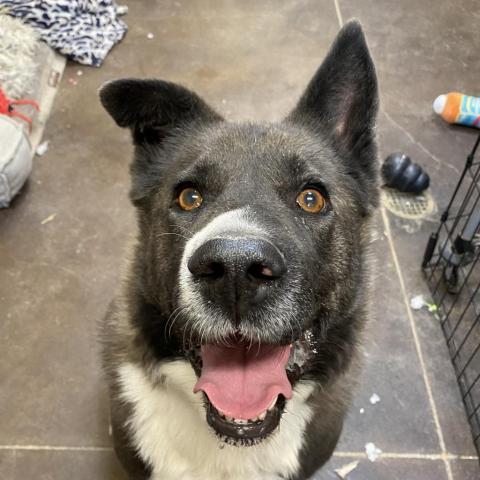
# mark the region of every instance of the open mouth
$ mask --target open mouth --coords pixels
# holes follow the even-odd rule
[[[207,421],[221,439],[230,444],[247,446],[257,444],[277,429],[287,401],[292,395],[293,372],[297,366],[292,364],[294,345],[284,345],[250,344],[241,340],[233,339],[226,344],[207,344],[189,351],[189,357],[199,378],[194,388],[194,392],[203,392],[206,405]]]

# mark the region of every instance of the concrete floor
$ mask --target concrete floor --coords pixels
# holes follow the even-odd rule
[[[378,70],[382,103],[378,129],[381,157],[397,149],[409,154],[432,174],[432,193],[440,210],[445,206],[476,132],[446,125],[431,113],[431,101],[440,93],[456,90],[478,95],[478,67],[480,8],[477,0],[406,0],[399,2],[383,0],[205,1],[129,0],[129,35],[116,47],[100,70],[68,65],[44,138],[51,141],[47,155],[36,159],[31,180],[9,210],[0,211],[0,352],[0,480],[94,479],[123,479],[110,448],[106,395],[99,370],[95,328],[117,286],[122,255],[129,238],[134,234],[133,210],[127,199],[131,148],[127,132],[119,130],[100,107],[96,93],[103,81],[126,76],[155,77],[181,82],[197,91],[229,119],[278,119],[290,109],[320,62],[344,18],[357,17],[363,22]],[[359,467],[349,476],[349,480],[479,480],[478,461],[439,324],[426,312],[412,312],[408,305],[410,296],[428,291],[419,268],[425,243],[439,213],[422,221],[408,222],[381,210],[375,250],[379,268],[375,283],[374,312],[364,374],[340,444],[330,463],[315,478],[319,480],[336,478],[333,469],[359,459]],[[385,453],[373,464],[362,455],[366,442],[374,442]],[[382,400],[372,406],[368,399],[375,391]],[[40,223],[52,214],[57,216],[47,224]],[[67,81],[72,77],[79,81],[76,87]]]

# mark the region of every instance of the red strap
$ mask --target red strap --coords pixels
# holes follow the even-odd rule
[[[10,111],[10,103],[6,96],[5,95],[2,89],[0,87],[0,114],[6,114],[8,115]]]
[[[16,111],[14,105],[29,105],[38,111],[41,111],[36,101],[27,99],[15,100],[8,99],[4,92],[0,86],[0,114],[4,114],[11,117],[15,117],[19,118],[28,123],[31,128],[32,120],[31,118]]]
[[[10,100],[10,104],[11,106],[16,105],[29,105],[36,109],[38,111],[40,111],[40,109],[37,102],[34,100],[26,99],[22,99],[24,100]]]

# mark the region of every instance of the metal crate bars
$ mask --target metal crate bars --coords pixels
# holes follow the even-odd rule
[[[478,154],[480,139],[479,135],[467,160],[459,181],[444,213],[442,214],[440,224],[436,232],[432,233],[426,247],[422,266],[434,301],[438,307],[438,313],[457,378],[470,425],[472,430],[475,447],[480,455],[480,260],[480,159]]]

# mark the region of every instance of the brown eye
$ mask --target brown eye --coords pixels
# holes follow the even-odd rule
[[[192,187],[187,187],[182,190],[179,194],[177,198],[177,203],[183,210],[190,211],[199,207],[202,203],[203,199],[199,191]]]
[[[296,202],[301,208],[307,212],[312,213],[320,213],[324,208],[326,203],[324,198],[322,194],[318,190],[311,188],[307,188],[300,193],[297,197]]]

